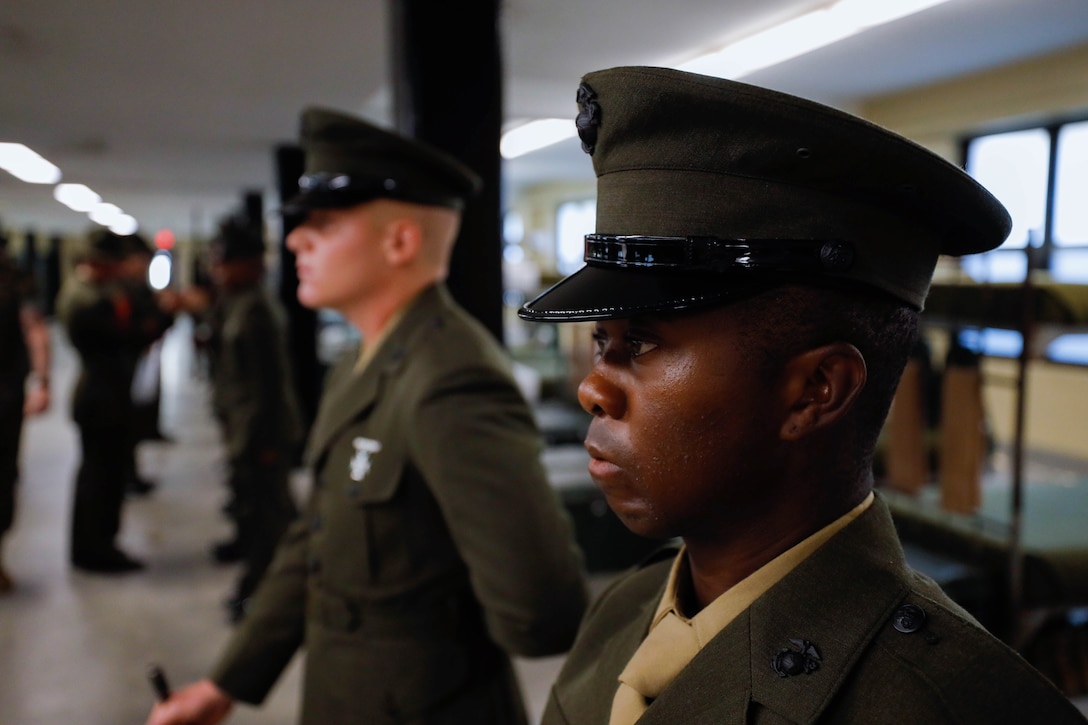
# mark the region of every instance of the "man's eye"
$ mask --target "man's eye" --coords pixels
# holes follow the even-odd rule
[[[594,345],[594,349],[595,357],[600,358],[603,354],[608,341],[607,335],[599,331],[592,332],[592,338]]]
[[[595,358],[599,360],[603,358],[611,345],[614,349],[614,354],[622,354],[631,360],[654,350],[659,344],[634,337],[629,336],[622,338],[622,343],[617,339],[611,338],[607,333],[597,330],[592,336],[594,343]]]
[[[656,343],[649,342],[635,338],[628,338],[627,343],[629,349],[632,357],[638,357],[652,351],[657,347]]]

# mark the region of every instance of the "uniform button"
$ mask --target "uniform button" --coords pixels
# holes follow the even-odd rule
[[[903,604],[897,609],[893,615],[893,626],[898,632],[909,634],[917,632],[925,626],[926,620],[926,612],[920,607],[913,604]]]
[[[845,242],[826,242],[820,250],[820,260],[825,270],[832,272],[844,272],[849,270],[853,265],[855,254],[852,246]]]

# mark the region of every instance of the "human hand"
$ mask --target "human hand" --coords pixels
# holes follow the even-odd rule
[[[39,383],[32,383],[27,390],[24,402],[24,415],[31,416],[41,413],[48,409],[50,402],[50,393],[48,385],[44,385]]]
[[[176,692],[166,699],[156,704],[151,711],[145,725],[214,725],[223,722],[233,707],[233,700],[208,679],[203,679]]]
[[[183,310],[193,314],[204,312],[211,306],[212,302],[211,296],[208,291],[197,286],[193,286],[182,289],[179,294],[180,300],[180,305]]]

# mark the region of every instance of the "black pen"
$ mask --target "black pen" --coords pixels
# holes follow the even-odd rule
[[[162,668],[156,664],[152,664],[148,667],[147,676],[149,681],[158,699],[162,701],[170,697],[171,691]]]

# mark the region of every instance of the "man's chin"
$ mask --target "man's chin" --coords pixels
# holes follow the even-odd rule
[[[649,539],[666,539],[672,536],[667,530],[665,523],[641,502],[623,501],[617,501],[606,497],[610,508],[616,515],[624,526],[634,534]]]

